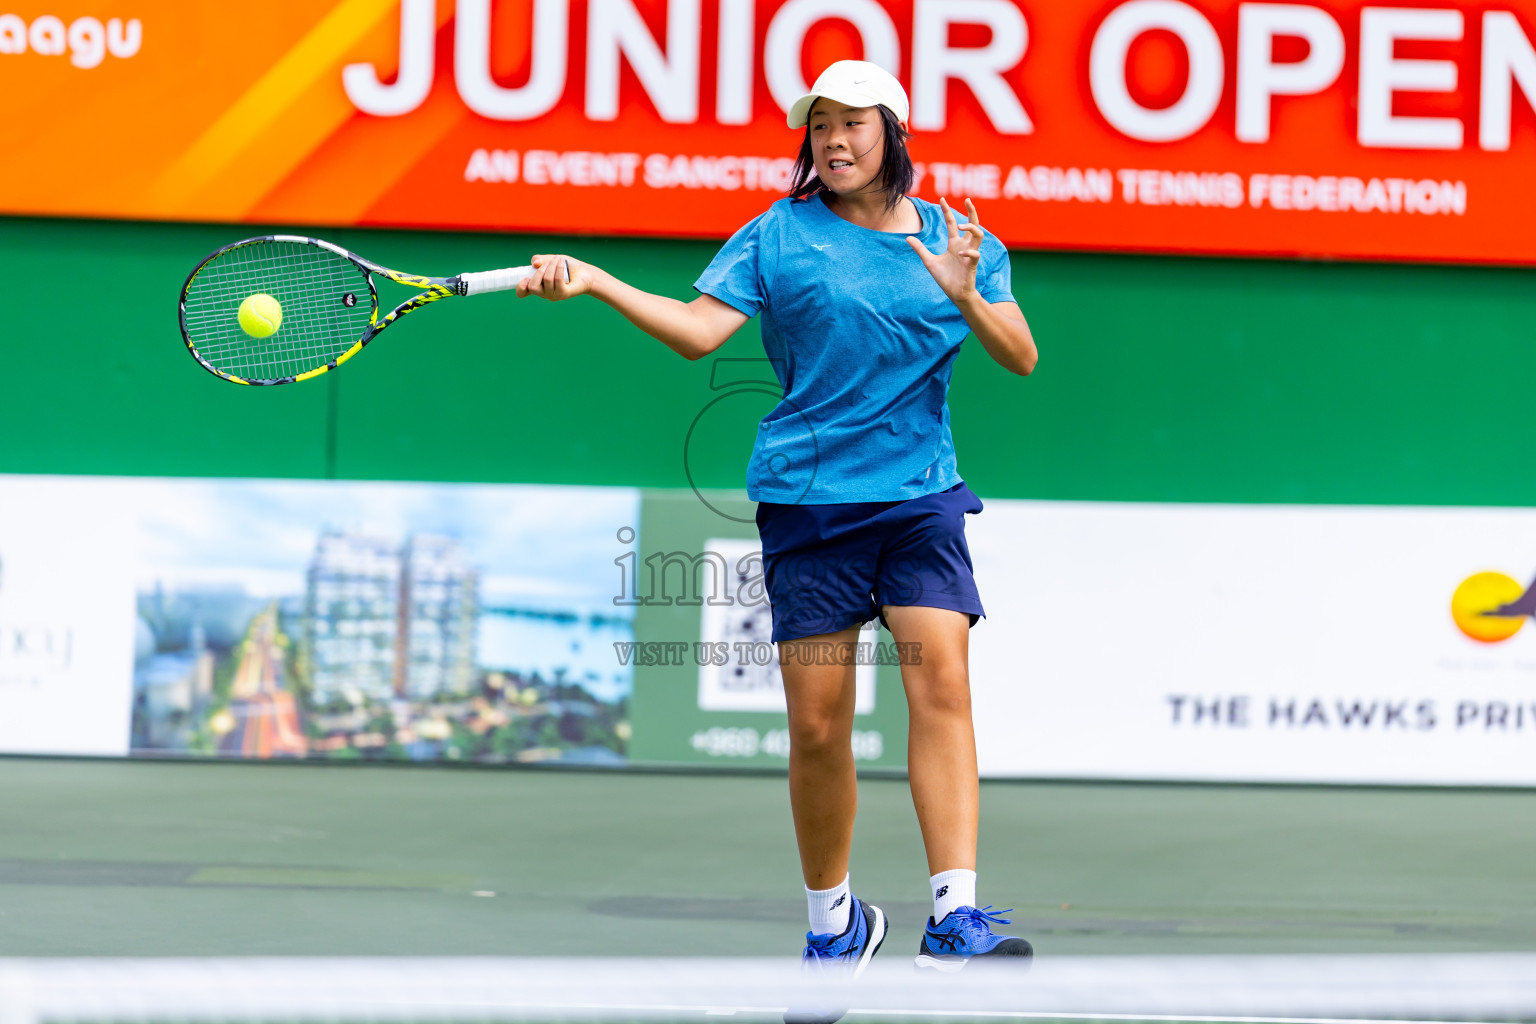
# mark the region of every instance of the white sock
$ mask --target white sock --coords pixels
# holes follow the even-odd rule
[[[952,869],[932,875],[930,880],[934,903],[933,921],[938,924],[952,911],[961,906],[976,906],[976,871],[963,869]]]
[[[852,902],[848,875],[840,884],[830,889],[817,891],[806,888],[811,934],[841,935],[848,927]]]

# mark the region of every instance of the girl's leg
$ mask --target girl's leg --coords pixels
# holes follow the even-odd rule
[[[885,618],[897,642],[920,645],[920,662],[902,664],[902,675],[910,710],[908,763],[912,794],[927,853],[934,908],[915,962],[917,968],[955,971],[979,956],[995,962],[1029,965],[1033,947],[1023,938],[992,934],[990,924],[1012,922],[976,908],[975,875],[979,802],[979,786],[967,667],[969,616],[949,610],[908,606],[885,606]]]
[[[888,627],[897,643],[917,645],[920,660],[900,667],[909,708],[908,766],[912,795],[928,859],[930,875],[956,869],[975,871],[979,806],[978,773],[968,674],[969,615],[945,609],[915,606],[885,606],[883,610]]]
[[[806,888],[825,891],[847,878],[857,800],[855,768],[850,745],[855,705],[854,669],[851,656],[846,665],[834,663],[842,659],[815,656],[817,652],[849,647],[857,641],[857,626],[842,632],[780,643],[780,662],[788,705],[790,738],[789,773],[791,805]]]

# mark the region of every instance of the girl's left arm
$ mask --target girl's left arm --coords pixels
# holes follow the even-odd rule
[[[1033,371],[1038,360],[1038,352],[1026,318],[1016,303],[1010,302],[988,303],[973,287],[968,297],[955,300],[965,319],[990,356],[1003,367],[1021,376],[1027,376]]]
[[[931,254],[919,239],[909,236],[908,241],[947,296],[953,301],[990,356],[1003,367],[1021,376],[1031,374],[1038,360],[1038,352],[1026,318],[1015,302],[988,302],[976,289],[976,276],[981,257],[980,249],[984,236],[974,204],[967,198],[968,223],[960,226],[945,201],[941,198],[950,240],[944,253]]]

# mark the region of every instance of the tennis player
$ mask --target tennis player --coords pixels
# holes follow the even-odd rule
[[[909,100],[897,79],[870,62],[839,61],[788,112],[788,127],[804,130],[792,192],[737,232],[695,283],[700,296],[689,303],[637,290],[598,268],[563,255],[535,256],[536,272],[518,291],[557,301],[589,293],[691,361],[713,353],[753,316],[761,316],[763,344],[784,389],[784,399],[760,423],[746,478],[762,541],[764,570],[789,711],[789,785],[810,919],[804,958],[815,965],[859,973],[886,937],[886,915],[850,891],[849,868],[857,795],[850,741],[855,707],[854,649],[861,626],[877,616],[912,656],[900,667],[910,716],[908,757],[911,789],[928,861],[933,911],[919,943],[917,966],[952,972],[981,960],[1026,965],[1033,951],[1025,939],[994,934],[990,925],[1010,923],[977,905],[976,866],[979,790],[968,676],[968,631],[983,614],[964,533],[964,518],[984,507],[958,475],[946,400],[953,362],[970,332],[997,363],[1020,376],[1032,372],[1038,356],[1031,332],[1012,295],[1007,250],[980,226],[974,203],[960,219],[950,208],[908,196],[915,174],[906,146]]]

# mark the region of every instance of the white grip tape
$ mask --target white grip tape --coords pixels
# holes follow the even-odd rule
[[[531,265],[483,272],[473,272],[460,275],[465,287],[464,295],[470,295],[514,289],[521,282],[533,274],[535,270]]]

